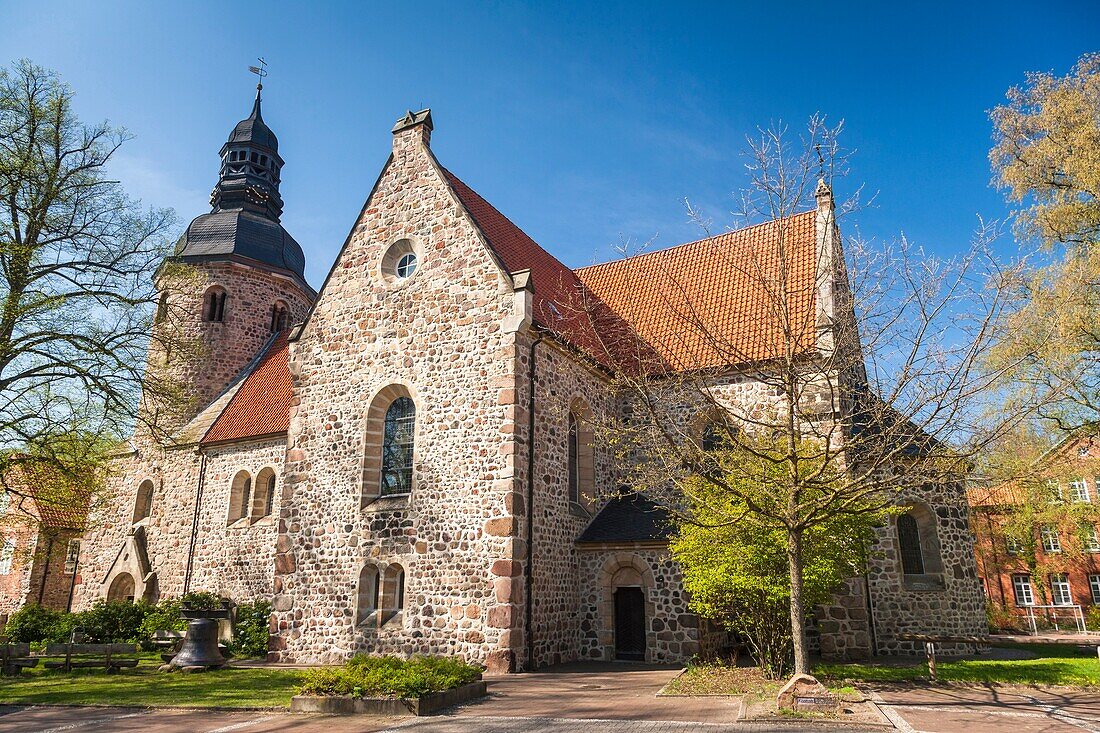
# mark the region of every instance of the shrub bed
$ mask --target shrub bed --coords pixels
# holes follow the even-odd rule
[[[143,601],[134,603],[123,601],[110,602],[101,600],[85,611],[73,613],[48,609],[37,606],[27,606],[12,614],[2,632],[12,641],[39,644],[69,641],[72,631],[77,628],[82,629],[89,643],[123,642],[140,644],[147,649],[153,649],[152,636],[158,630],[184,630],[188,623],[181,615],[181,607],[185,604],[196,609],[221,608],[222,599],[210,593],[194,593],[179,599],[166,599],[154,605]],[[264,600],[238,604],[234,639],[229,648],[234,655],[245,657],[264,656],[267,651],[268,633],[271,605]]]
[[[342,667],[310,669],[304,673],[300,693],[306,695],[371,697],[407,699],[456,688],[479,680],[482,670],[453,657],[417,657],[405,660],[392,656],[355,656]]]

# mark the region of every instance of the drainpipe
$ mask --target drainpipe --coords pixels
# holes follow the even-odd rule
[[[193,561],[197,540],[197,529],[200,513],[201,501],[204,487],[207,457],[200,447],[200,465],[191,532],[185,575],[183,594],[187,594],[190,590],[193,567]]]
[[[52,549],[54,545],[54,536],[50,534],[45,556],[45,560],[38,596],[37,605],[42,606],[47,579],[49,572],[50,563],[52,558]]]
[[[73,570],[68,596],[66,608],[66,612],[70,613],[72,609],[72,604],[77,576],[79,572],[79,553],[78,555]]]
[[[530,672],[533,668],[534,641],[533,636],[533,562],[534,540],[534,452],[535,411],[536,348],[545,336],[540,332],[529,347],[527,456],[526,479],[527,527],[526,534],[527,542],[525,568],[525,637],[526,651],[525,670]]]
[[[874,607],[869,580],[869,572],[865,572],[863,577],[865,589],[866,604],[868,615],[870,640],[871,644],[871,653],[872,657],[877,656],[877,638],[874,614]]]

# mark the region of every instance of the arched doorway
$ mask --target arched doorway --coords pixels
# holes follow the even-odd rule
[[[614,594],[615,618],[615,658],[620,660],[645,661],[646,640],[645,597],[641,587],[624,586],[615,589]]]
[[[124,601],[133,602],[135,593],[135,582],[133,577],[128,573],[121,573],[112,581],[107,594],[107,600],[112,602],[119,601]]]

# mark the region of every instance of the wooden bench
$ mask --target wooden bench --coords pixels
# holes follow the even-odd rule
[[[177,654],[184,638],[184,633],[176,630],[166,630],[162,629],[154,632],[151,638],[151,642],[161,650],[161,657],[163,661],[168,662]]]
[[[136,657],[137,645],[128,643],[90,644],[80,643],[52,643],[47,645],[44,656],[53,657],[64,657],[64,661],[46,661],[45,667],[51,669],[60,669],[64,671],[71,671],[77,668],[103,668],[109,672],[114,672],[124,667],[136,667],[139,661]]]
[[[6,676],[18,676],[24,668],[37,666],[39,660],[30,656],[30,645],[26,643],[11,643],[4,641],[0,643],[0,672]]]
[[[940,643],[972,644],[978,646],[990,646],[991,642],[988,637],[974,636],[961,636],[903,633],[895,637],[900,641],[924,642],[930,678],[932,682],[936,681],[936,653],[935,644]]]

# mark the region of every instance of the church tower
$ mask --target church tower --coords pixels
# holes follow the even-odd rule
[[[284,162],[278,152],[278,139],[261,115],[262,84],[258,86],[251,114],[235,126],[220,151],[220,175],[211,195],[212,211],[194,218],[177,244],[173,255],[157,273],[160,297],[155,326],[173,334],[150,347],[150,375],[160,368],[171,388],[190,397],[186,408],[159,417],[162,429],[181,426],[216,398],[277,333],[302,320],[317,295],[304,280],[305,257],[302,248],[280,223],[284,204],[279,189]],[[151,391],[148,377],[145,397],[156,403]]]

